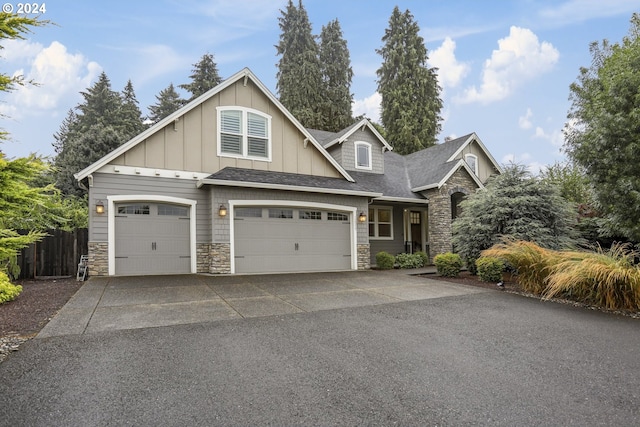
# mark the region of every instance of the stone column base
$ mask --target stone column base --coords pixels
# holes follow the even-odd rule
[[[212,243],[210,253],[210,265],[209,272],[213,274],[231,274],[231,268],[230,243]]]
[[[366,270],[370,269],[370,244],[357,244],[357,270]]]
[[[108,276],[108,242],[88,242],[88,254],[89,276]]]

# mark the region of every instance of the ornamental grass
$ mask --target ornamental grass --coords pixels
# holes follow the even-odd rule
[[[562,256],[562,260],[550,268],[550,274],[548,278],[544,298],[562,297],[613,310],[640,310],[640,267],[633,261],[639,256],[638,252],[631,250],[628,245],[620,244],[615,244],[608,250],[599,249],[595,252],[584,252],[577,256]]]
[[[542,295],[545,290],[546,283],[549,273],[549,268],[556,262],[560,254],[556,251],[542,248],[534,243],[526,241],[505,241],[481,252],[482,257],[495,257],[503,260],[516,271],[517,280],[523,291],[532,293],[536,295]]]

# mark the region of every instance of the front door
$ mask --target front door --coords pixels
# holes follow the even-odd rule
[[[405,231],[406,251],[409,253],[413,253],[421,251],[427,253],[427,234],[426,223],[427,225],[426,211],[422,210],[406,210],[404,218],[405,226]]]

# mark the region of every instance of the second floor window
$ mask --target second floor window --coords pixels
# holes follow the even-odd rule
[[[271,156],[270,117],[257,111],[253,110],[235,107],[218,107],[218,155],[230,157],[234,157],[264,160],[271,161]]]
[[[370,170],[372,169],[372,165],[371,144],[364,142],[355,142],[356,158],[356,169],[365,169]]]

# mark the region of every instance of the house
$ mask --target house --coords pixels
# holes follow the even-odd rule
[[[89,268],[92,275],[301,272],[369,269],[378,250],[393,253],[423,251],[432,256],[451,250],[451,223],[461,199],[482,186],[490,175],[501,172],[499,166],[475,133],[405,156],[398,155],[366,118],[338,133],[305,129],[248,68],[244,69],[75,175],[76,179],[89,190]]]

